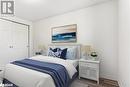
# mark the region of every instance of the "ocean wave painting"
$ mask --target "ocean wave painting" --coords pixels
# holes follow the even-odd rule
[[[52,28],[52,42],[76,42],[76,37],[77,25],[75,24],[71,25],[69,25],[58,27]]]

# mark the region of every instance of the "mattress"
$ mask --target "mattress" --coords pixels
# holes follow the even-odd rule
[[[6,79],[20,87],[45,87],[43,86],[50,87],[55,87],[54,81],[50,75],[45,73],[40,72],[33,70],[29,69],[19,66],[12,64],[7,64],[5,69],[4,78],[6,78]],[[44,56],[37,56],[29,58],[31,59],[41,61],[47,62],[60,64],[64,66],[68,72],[70,78],[73,79],[73,77],[77,72],[76,67],[73,65],[74,63],[75,62],[71,63],[73,62],[68,62],[65,60],[64,60],[57,58],[50,57]]]

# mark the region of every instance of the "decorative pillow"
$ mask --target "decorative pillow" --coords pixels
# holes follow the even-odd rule
[[[66,59],[67,48],[63,49],[57,48],[52,49],[54,48],[50,48],[48,54],[48,56],[58,57],[59,58]]]
[[[75,60],[76,59],[77,49],[76,47],[71,47],[67,49],[66,59]]]

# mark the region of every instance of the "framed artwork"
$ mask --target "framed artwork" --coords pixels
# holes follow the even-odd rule
[[[60,43],[71,42],[76,42],[77,40],[77,24],[71,24],[73,25],[68,25],[56,27],[52,28],[52,41],[53,43],[57,43],[60,42],[58,43],[62,42]]]

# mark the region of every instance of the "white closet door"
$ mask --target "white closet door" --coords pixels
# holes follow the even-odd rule
[[[14,23],[13,25],[14,27],[12,31],[13,39],[13,51],[14,49],[13,53],[14,51],[13,55],[14,59],[21,59],[28,58],[28,27],[24,25]]]
[[[12,61],[13,61],[26,58],[28,57],[28,27],[24,25],[19,24],[8,21],[2,20],[0,18],[0,69],[4,67],[5,65],[6,64]]]
[[[12,24],[11,23],[6,21],[0,20],[0,67],[3,66],[11,61],[12,57],[11,53],[12,55],[12,36],[11,34],[12,30]]]

